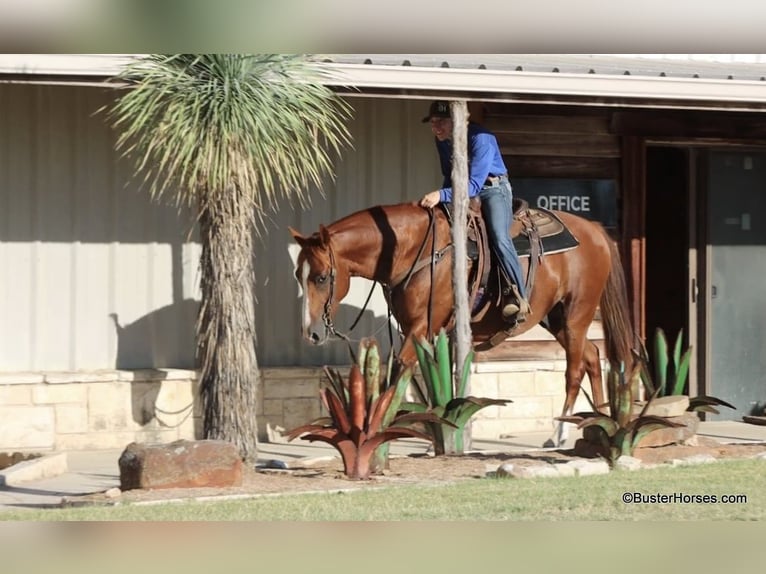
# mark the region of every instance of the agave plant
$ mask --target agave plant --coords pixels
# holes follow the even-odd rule
[[[658,327],[655,332],[652,348],[652,355],[651,360],[646,348],[642,346],[638,358],[642,364],[640,375],[643,383],[649,394],[658,396],[681,395],[685,393],[690,364],[692,347],[682,351],[683,329],[680,330],[675,340],[672,354],[669,353],[668,339],[663,329]],[[717,406],[724,406],[734,409],[736,408],[727,402],[713,396],[701,395],[694,397],[690,397],[688,411],[707,412],[718,414]]]
[[[574,423],[581,429],[593,428],[602,451],[612,466],[621,455],[630,456],[639,442],[652,431],[667,427],[679,427],[683,425],[664,418],[645,414],[656,393],[646,402],[638,416],[632,415],[632,408],[635,403],[633,395],[633,382],[642,366],[637,362],[627,377],[623,365],[615,369],[613,364],[608,374],[607,383],[609,415],[599,411],[595,406],[593,412],[577,413],[573,415],[557,417],[560,421]]]
[[[414,423],[433,423],[439,420],[433,413],[399,413],[399,406],[412,377],[411,369],[403,370],[394,383],[390,383],[391,361],[386,373],[382,373],[378,343],[373,339],[363,339],[360,344],[357,362],[353,363],[347,381],[337,370],[325,367],[327,378],[320,390],[320,396],[329,415],[286,432],[289,441],[301,436],[302,440],[327,442],[338,450],[343,462],[345,475],[352,479],[367,479],[376,468],[376,457],[383,457],[388,452],[377,450],[393,440],[401,438],[418,438],[431,442],[431,437],[407,425]]]
[[[450,345],[445,330],[441,329],[433,345],[424,339],[417,341],[415,345],[422,381],[416,380],[415,388],[421,403],[405,403],[402,408],[415,412],[430,412],[438,416],[437,420],[426,423],[426,431],[433,438],[435,455],[452,454],[462,454],[464,450],[464,439],[465,425],[479,410],[492,405],[505,405],[512,401],[503,399],[479,398],[465,395],[467,384],[474,355],[473,351],[469,352],[459,377],[453,377],[455,361],[450,352]]]

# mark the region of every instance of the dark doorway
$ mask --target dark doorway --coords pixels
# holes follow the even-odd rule
[[[647,147],[646,168],[646,200],[645,223],[646,227],[645,318],[647,346],[653,339],[656,328],[662,328],[672,345],[680,330],[684,328],[684,349],[689,343],[688,323],[689,247],[689,176],[689,153],[687,149],[675,147]]]

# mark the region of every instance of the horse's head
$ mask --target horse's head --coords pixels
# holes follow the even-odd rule
[[[340,302],[348,293],[350,285],[350,276],[344,262],[336,259],[331,244],[330,232],[321,224],[319,232],[307,237],[289,227],[290,232],[301,248],[295,268],[295,277],[303,290],[302,315],[302,334],[305,339],[315,345],[323,345],[334,332],[333,320]]]

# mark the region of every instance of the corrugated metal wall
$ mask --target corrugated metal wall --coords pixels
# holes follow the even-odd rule
[[[172,207],[155,204],[130,181],[130,168],[116,157],[113,134],[98,111],[115,93],[97,88],[0,84],[0,341],[0,371],[75,370],[193,366],[193,333],[196,309],[199,245],[186,241],[190,220]],[[314,193],[309,210],[282,205],[256,246],[258,360],[264,366],[341,364],[348,362],[348,349],[342,342],[315,349],[299,339],[299,288],[292,275],[296,250],[287,229],[288,224],[307,234],[351,212],[377,204],[413,200],[437,186],[441,178],[429,129],[420,122],[429,102],[354,98],[353,149],[346,149],[338,165],[337,179]],[[383,326],[377,339],[387,341],[386,307],[379,289],[353,336],[364,336]],[[366,298],[369,283],[357,279],[336,323],[341,330],[350,324]]]
[[[195,293],[198,247],[185,241],[190,224],[172,208],[154,204],[130,182],[130,172],[116,158],[113,135],[98,111],[115,93],[97,88],[0,84],[0,335],[0,371],[104,369],[154,367],[188,367],[193,365],[193,326],[196,313]]]
[[[256,244],[258,351],[261,364],[271,366],[341,364],[348,362],[348,347],[341,341],[317,348],[303,342],[299,333],[300,317],[299,288],[293,276],[297,248],[286,227],[291,226],[306,234],[317,231],[320,223],[328,224],[348,214],[374,205],[415,200],[440,185],[441,179],[436,152],[428,126],[420,122],[428,107],[427,101],[375,100],[352,98],[355,114],[351,127],[354,139],[354,148],[345,150],[338,166],[337,179],[323,188],[324,197],[317,191],[313,194],[312,207],[307,210],[284,208],[274,217],[274,224],[263,239]],[[386,304],[378,286],[363,318],[351,334],[354,339],[374,333],[386,352],[388,348],[388,332],[386,326]],[[359,278],[352,280],[352,289],[341,308],[336,321],[337,328],[342,331],[349,327],[359,312],[369,292],[371,283]]]

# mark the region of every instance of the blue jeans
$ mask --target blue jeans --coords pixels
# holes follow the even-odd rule
[[[486,223],[490,242],[498,262],[506,276],[516,285],[521,296],[526,299],[524,282],[522,278],[521,265],[516,249],[510,237],[510,228],[513,220],[512,193],[511,185],[506,177],[501,177],[497,186],[483,188],[478,195],[481,200],[482,213]]]

